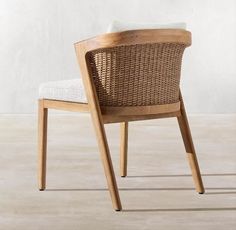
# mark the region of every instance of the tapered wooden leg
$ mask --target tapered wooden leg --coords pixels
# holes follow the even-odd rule
[[[45,108],[44,109],[43,100],[39,100],[39,104],[38,111],[39,109],[38,120],[38,165],[39,163],[38,167],[39,185],[39,190],[45,190],[46,184],[46,161],[47,141],[47,122],[48,110],[49,109]]]
[[[120,125],[120,173],[121,177],[126,177],[127,175],[127,160],[128,142],[128,122],[122,122]]]
[[[116,211],[118,211],[122,210],[121,202],[120,199],[117,185],[113,168],[112,162],[105,132],[104,125],[96,114],[93,113],[92,116],[95,129],[98,141],[100,152],[101,157],[107,181],[108,187],[111,197],[113,206]]]
[[[194,145],[192,139],[190,128],[188,122],[186,113],[183,101],[182,96],[180,97],[181,101],[181,116],[178,117],[178,121],[180,129],[184,143],[188,158],[194,181],[196,189],[197,192],[201,194],[205,192],[203,184],[199,167],[197,157],[195,152]]]

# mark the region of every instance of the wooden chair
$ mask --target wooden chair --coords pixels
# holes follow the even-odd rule
[[[149,29],[147,30],[137,30],[106,34],[90,39],[76,43],[75,48],[88,102],[86,103],[73,102],[43,98],[39,100],[39,189],[44,190],[46,186],[46,158],[47,136],[47,112],[49,108],[73,111],[90,112],[98,141],[101,157],[114,209],[118,211],[122,209],[106,136],[104,124],[120,122],[121,138],[120,161],[120,173],[124,178],[127,174],[128,121],[132,121],[171,117],[177,117],[192,173],[197,192],[204,193],[204,189],[193,143],[182,97],[179,88],[182,57],[185,48],[191,45],[191,33],[185,30],[179,29]]]

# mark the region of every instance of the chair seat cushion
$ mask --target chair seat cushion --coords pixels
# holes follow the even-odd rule
[[[87,98],[86,98],[84,86],[81,78],[77,78],[79,79],[66,80],[49,82],[45,83],[42,83],[39,88],[39,98],[42,99],[46,99],[57,100],[75,102],[87,103]]]

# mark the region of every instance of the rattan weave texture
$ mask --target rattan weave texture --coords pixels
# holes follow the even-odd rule
[[[175,103],[179,101],[179,89],[181,66],[183,52],[187,45],[180,43],[158,43],[152,44],[148,44],[143,44],[120,46],[109,48],[95,50],[88,53],[88,63],[91,70],[92,79],[93,79],[98,97],[99,102],[101,106],[135,106],[158,105]]]

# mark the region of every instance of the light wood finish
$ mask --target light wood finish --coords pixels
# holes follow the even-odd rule
[[[196,154],[192,138],[190,128],[188,122],[187,116],[183,100],[181,93],[180,92],[181,108],[181,116],[180,116],[177,118],[184,143],[187,155],[192,173],[192,174],[196,188],[196,191],[202,194],[205,192],[202,180],[200,171]]]
[[[119,195],[116,181],[111,158],[107,141],[104,125],[102,122],[101,117],[99,114],[92,114],[93,122],[96,133],[102,161],[107,181],[109,190],[111,195],[112,203],[113,201],[113,206],[116,211],[118,211],[122,210],[121,202],[120,199]]]
[[[126,177],[127,175],[127,161],[128,141],[128,122],[122,122],[120,125],[120,173],[121,177]]]
[[[176,111],[176,112],[160,114],[156,114],[142,115],[131,115],[123,116],[107,115],[103,115],[103,121],[105,124],[114,123],[118,123],[128,121],[126,122],[133,121],[148,120],[153,119],[168,118],[180,116],[180,111]]]
[[[103,122],[102,121],[101,113],[99,113],[99,108],[95,103],[91,103],[88,109],[86,104],[74,103],[62,101],[59,101],[44,99],[41,100],[39,100],[39,189],[43,191],[46,187],[46,157],[47,135],[47,116],[48,108],[53,109],[59,109],[73,111],[81,111],[82,112],[91,110],[91,113],[93,122],[97,137],[99,147],[106,177],[113,204],[114,210],[118,211],[122,210],[120,199],[116,182],[110,154]],[[92,95],[91,93],[88,100],[91,100]]]
[[[44,100],[39,100],[38,117],[38,148],[39,166],[38,164],[39,170],[38,169],[39,174],[38,176],[39,178],[39,190],[44,190],[46,187],[46,169],[47,141],[47,125],[48,109],[44,107]]]
[[[116,46],[120,46],[137,44],[152,43],[169,43],[176,42],[188,44],[190,47],[191,43],[191,33],[185,30],[179,29],[147,29],[145,30],[136,30],[120,32],[112,33],[105,34],[97,36],[93,38],[82,41],[75,43],[75,47],[82,46],[86,49],[86,52],[93,50],[113,47]]]
[[[174,99],[169,102],[159,103],[147,100],[148,91],[145,87],[144,93],[141,97],[145,99],[147,103],[138,103],[134,104],[126,103],[129,105],[115,106],[100,106],[94,80],[94,76],[90,65],[88,52],[104,48],[111,48],[121,46],[154,43],[168,44],[172,42],[185,48],[191,44],[191,33],[187,31],[178,29],[161,29],[157,30],[138,30],[107,34],[83,41],[75,44],[75,48],[77,57],[81,72],[82,79],[84,84],[88,103],[81,103],[43,99],[39,101],[39,177],[40,189],[45,189],[46,173],[46,159],[47,109],[58,109],[78,112],[90,112],[96,134],[101,157],[113,206],[115,210],[122,210],[122,208],[109,149],[104,124],[121,122],[120,131],[121,146],[120,153],[120,172],[121,176],[127,176],[127,160],[128,138],[128,122],[131,121],[153,119],[159,118],[178,117],[183,137],[185,141],[187,150],[192,168],[194,177],[198,187],[196,188],[199,192],[203,191],[203,186],[199,186],[200,174],[192,142],[190,140],[190,133],[183,107],[178,100],[178,89],[179,78],[172,79],[177,90]],[[168,93],[162,93],[163,100]],[[171,67],[167,70],[171,72]],[[177,63],[180,63],[180,57]],[[168,87],[168,83],[164,87]],[[104,88],[100,88],[102,89],[104,93]],[[176,67],[180,68],[180,65]],[[137,95],[138,98],[141,96]]]
[[[145,106],[133,106],[115,107],[110,106],[112,107],[105,106],[107,107],[101,107],[101,111],[103,115],[113,115],[118,116],[137,115],[143,115],[156,114],[160,114],[167,113],[176,112],[180,110],[180,102],[175,102],[177,103],[159,105]]]
[[[96,91],[89,74],[86,61],[86,51],[83,46],[76,46],[76,52],[82,76],[83,81],[85,86],[88,103],[92,118],[93,123],[96,133],[102,161],[107,181],[108,187],[112,200],[113,208],[118,211],[122,210],[122,208],[118,190],[114,172],[111,159],[105,131],[101,112],[96,93]]]
[[[88,104],[86,103],[68,102],[65,101],[51,100],[44,99],[44,107],[47,108],[59,110],[63,110],[75,112],[88,112],[89,110]]]

